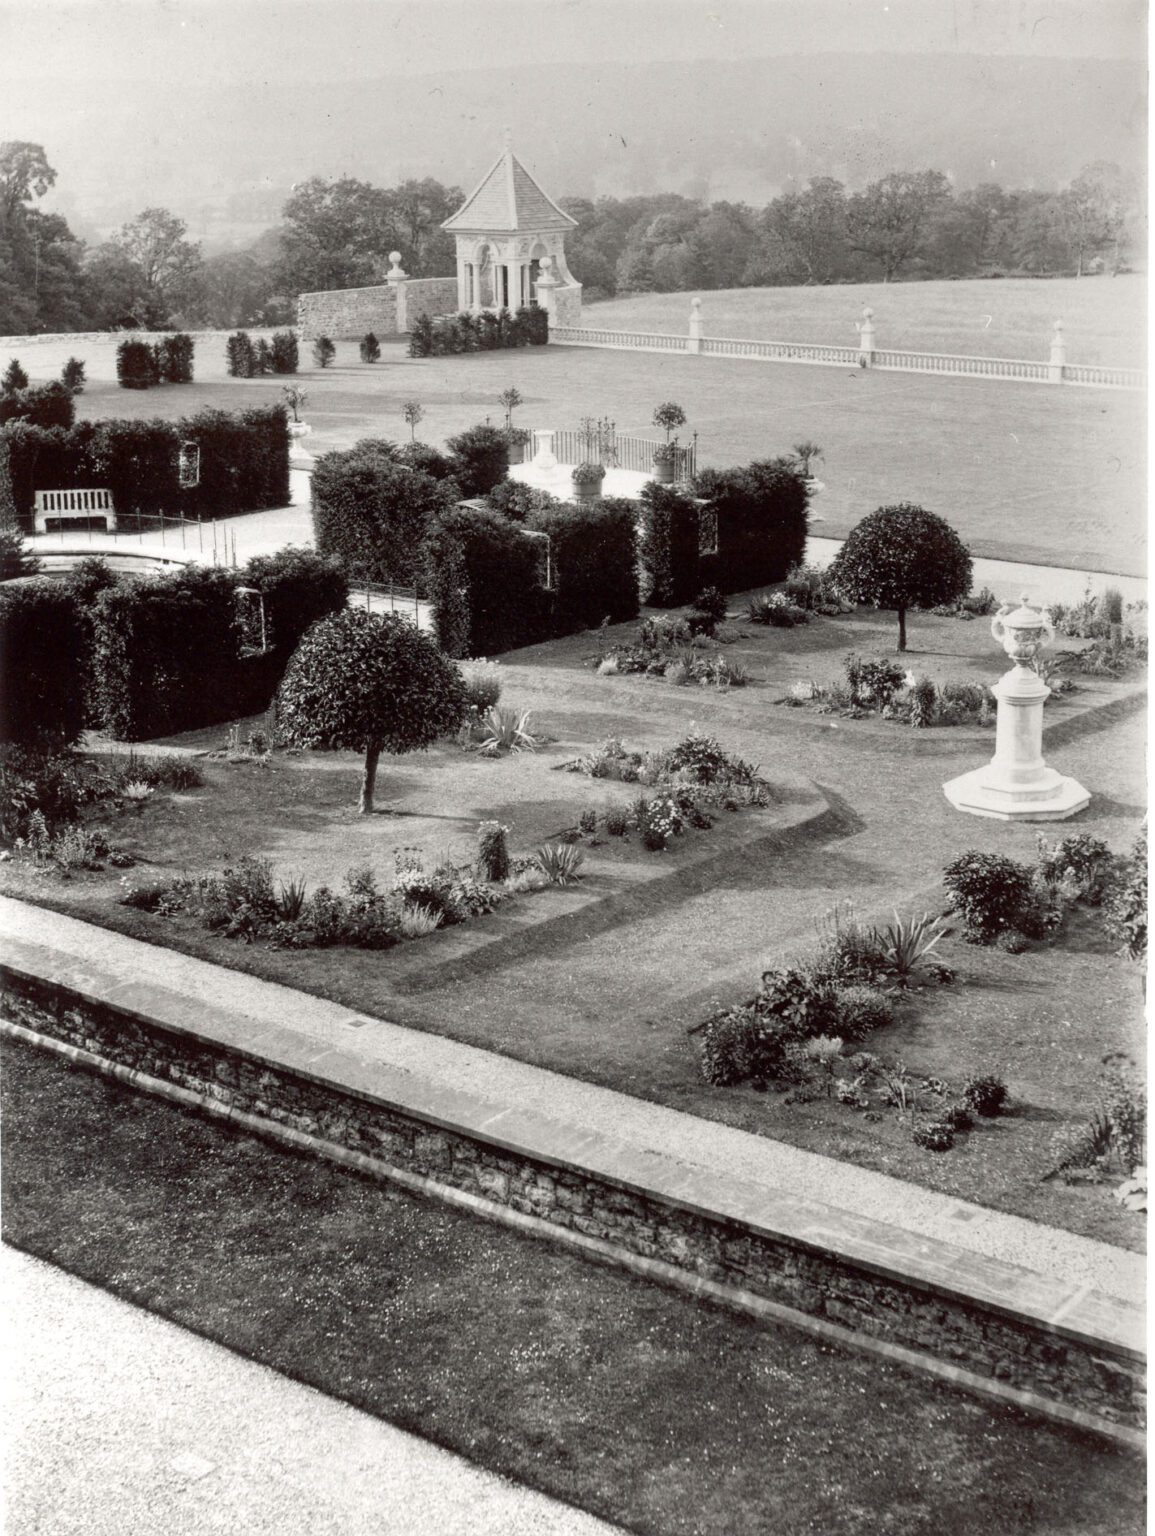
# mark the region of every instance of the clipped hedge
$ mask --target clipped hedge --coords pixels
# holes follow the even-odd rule
[[[718,541],[717,553],[699,556],[700,584],[717,586],[723,592],[739,591],[783,579],[790,568],[804,560],[808,526],[808,493],[804,479],[787,458],[754,462],[740,469],[701,471],[694,481],[694,494],[707,502],[706,513],[717,515]]]
[[[72,427],[75,416],[75,405],[72,391],[61,381],[52,381],[44,385],[6,392],[0,396],[0,426],[12,421],[25,421],[42,428]]]
[[[349,451],[327,453],[318,459],[312,477],[312,513],[317,550],[337,561],[350,575],[366,580],[414,585],[420,583],[425,542],[436,516],[452,507],[459,497],[453,481],[439,481],[422,472],[399,465],[376,446],[360,445]]]
[[[649,481],[643,488],[640,499],[641,527],[639,556],[644,575],[643,602],[658,607],[681,606],[691,601],[703,585],[699,547],[699,508],[691,497],[676,488]]]
[[[285,409],[279,405],[231,413],[208,409],[177,421],[163,419],[80,421],[70,428],[46,428],[15,420],[2,427],[10,449],[10,471],[18,516],[27,524],[31,519],[36,490],[107,486],[120,514],[222,517],[287,505],[289,497],[289,442]],[[179,485],[178,458],[181,442],[194,441],[201,447],[199,486],[185,489]]]
[[[627,499],[607,498],[593,503],[564,505],[530,512],[525,526],[549,535],[553,582],[545,615],[550,634],[559,635],[597,626],[608,618],[613,624],[637,617],[639,606],[637,574],[637,506]]]
[[[312,551],[289,547],[271,555],[253,557],[238,574],[238,585],[255,588],[263,594],[268,645],[281,660],[282,669],[311,625],[328,614],[342,610],[348,602],[349,584],[345,575],[334,561]]]
[[[483,497],[506,478],[508,462],[506,439],[501,429],[481,423],[446,440],[451,457],[451,472],[459,487],[462,498]]]
[[[85,723],[84,671],[81,665],[85,634],[83,621],[75,594],[65,585],[48,577],[32,581],[0,584],[0,741],[36,748],[56,748],[72,744],[79,738]]]
[[[549,604],[541,583],[541,541],[527,537],[519,527],[496,511],[457,506],[439,515],[431,529],[426,548],[426,586],[432,603],[435,631],[444,653],[456,657],[484,657],[531,643],[547,634]]]
[[[512,315],[509,310],[485,311],[476,314],[466,311],[433,319],[422,315],[414,322],[410,332],[409,351],[410,357],[445,356],[488,350],[546,344],[548,340],[548,312],[536,304],[520,308]]]

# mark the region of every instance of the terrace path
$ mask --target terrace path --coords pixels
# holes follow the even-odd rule
[[[568,1162],[693,1193],[704,1207],[713,1191],[741,1204],[752,1219],[802,1221],[813,1238],[860,1252],[867,1249],[898,1273],[945,1273],[1014,1309],[1025,1304],[1049,1309],[1060,1296],[1064,1314],[1103,1293],[1130,1311],[1143,1298],[1143,1257],[944,1195],[883,1175],[446,1039],[357,1015],[337,1004],[169,951],[159,967],[156,947],[20,902],[0,897],[0,919],[9,963],[83,992],[238,1048],[454,1125],[474,1125],[527,1152],[555,1158],[563,1147]]]

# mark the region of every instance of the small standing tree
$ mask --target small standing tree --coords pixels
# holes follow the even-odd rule
[[[871,604],[877,608],[897,610],[899,622],[898,651],[906,650],[906,610],[912,607],[926,608],[957,602],[971,590],[972,564],[969,551],[946,520],[914,504],[902,503],[883,507],[861,520],[853,529],[830,567],[830,578],[850,599]]]
[[[652,420],[654,425],[662,428],[665,432],[667,445],[671,439],[671,434],[686,425],[687,419],[685,412],[676,402],[666,402],[661,404],[655,409]]]
[[[460,671],[442,653],[432,638],[394,614],[376,615],[360,609],[346,608],[318,621],[308,631],[290,660],[277,697],[277,724],[288,743],[308,748],[351,750],[365,753],[359,804],[360,814],[372,814],[377,765],[382,752],[401,754],[424,749],[460,725],[466,714],[466,691]]]
[[[798,462],[800,471],[805,478],[809,479],[811,475],[811,465],[812,461],[823,457],[823,450],[820,445],[812,441],[806,440],[793,445],[793,452]]]
[[[502,392],[499,397],[499,401],[505,412],[505,423],[507,432],[512,429],[512,412],[523,403],[523,398],[516,387],[512,386]]]
[[[419,402],[413,399],[407,399],[402,404],[402,415],[411,432],[411,442],[415,441],[415,433],[417,425],[424,419],[424,410]]]
[[[369,364],[377,363],[380,359],[381,351],[379,340],[371,330],[361,340],[359,347],[360,357],[363,362]]]
[[[28,388],[29,383],[29,377],[17,359],[12,358],[0,381],[0,392],[8,394]]]
[[[323,369],[328,367],[334,359],[336,349],[331,339],[325,336],[321,336],[314,341],[312,351],[313,359],[317,366]]]

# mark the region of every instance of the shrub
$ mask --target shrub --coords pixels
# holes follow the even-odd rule
[[[953,529],[940,517],[916,505],[906,502],[880,508],[856,524],[831,564],[831,579],[851,597],[879,608],[897,610],[899,622],[898,650],[906,650],[906,613],[908,608],[929,608],[958,601],[970,590],[972,575],[971,556]]]
[[[784,593],[759,594],[747,603],[747,618],[749,622],[767,626],[788,628],[809,622],[809,610],[792,603]]]
[[[315,623],[292,657],[278,693],[278,724],[287,743],[297,746],[360,751],[366,754],[359,808],[363,814],[371,814],[377,765],[381,752],[402,753],[423,749],[458,726],[465,712],[465,690],[458,670],[443,656],[431,638],[395,615],[374,615],[358,609],[345,608]]]
[[[969,850],[949,864],[944,872],[944,884],[951,899],[949,910],[959,913],[962,919],[965,938],[971,943],[991,944],[1003,930],[1028,928],[1034,905],[1034,890],[1031,873],[1028,867],[1005,856]]]
[[[412,358],[429,357],[433,350],[433,327],[431,318],[423,313],[412,323],[408,347],[408,355]]]
[[[868,986],[857,985],[838,988],[835,995],[835,1008],[838,1034],[846,1039],[858,1040],[874,1030],[890,1024],[893,1019],[893,1005],[885,993]]]
[[[1051,845],[1041,832],[1037,837],[1039,856],[1038,868],[1041,877],[1047,884],[1057,886],[1066,881],[1077,897],[1093,905],[1100,905],[1112,874],[1112,857],[1106,841],[1085,833],[1072,834]]]
[[[974,1127],[974,1115],[969,1106],[964,1102],[954,1102],[947,1105],[943,1111],[942,1120],[956,1132],[963,1131],[968,1131]]]
[[[502,669],[498,663],[482,659],[465,663],[460,668],[465,689],[467,707],[480,716],[497,705],[501,696],[503,685]]]
[[[905,677],[904,668],[884,657],[862,657],[850,652],[844,659],[844,667],[852,703],[857,706],[881,710],[891,703],[895,695],[903,685]]]
[[[629,815],[624,809],[614,808],[606,812],[604,824],[608,836],[620,837],[625,835],[629,829],[630,821]]]
[[[879,958],[887,976],[902,986],[907,986],[925,976],[932,953],[945,934],[945,930],[931,914],[924,912],[921,916],[904,919],[895,910],[893,923],[872,932],[878,947]]]
[[[1110,937],[1121,944],[1123,953],[1133,960],[1145,960],[1147,953],[1148,893],[1148,859],[1146,826],[1138,834],[1130,856],[1123,864],[1106,901],[1106,929]]]
[[[362,363],[372,364],[380,361],[381,351],[380,343],[374,333],[370,331],[361,340],[359,344],[359,352]]]
[[[702,634],[712,637],[718,626],[726,618],[727,606],[726,598],[717,587],[710,586],[702,589],[695,598],[687,621],[693,634]]]
[[[508,828],[495,821],[486,821],[479,824],[477,864],[481,878],[493,882],[505,880],[510,872],[510,861],[507,843]]]
[[[998,1074],[992,1072],[972,1077],[966,1083],[963,1090],[963,1097],[966,1104],[980,1116],[987,1118],[997,1117],[1002,1111],[1008,1099],[1008,1090],[1005,1083]]]
[[[146,389],[159,382],[155,355],[152,347],[139,339],[127,339],[119,344],[117,350],[117,377],[121,388]]]
[[[775,1015],[788,1023],[799,1040],[837,1033],[839,1015],[838,990],[825,978],[797,967],[778,970],[767,970],[762,976],[758,1005],[761,1012]]]
[[[699,1067],[705,1082],[715,1086],[732,1086],[759,1076],[763,1058],[761,1022],[751,1007],[738,1007],[713,1017],[704,1024],[699,1035]]]
[[[0,741],[27,747],[58,748],[77,741],[85,724],[84,675],[85,628],[75,596],[66,586],[43,577],[33,582],[0,586]]]
[[[452,473],[459,487],[462,498],[483,497],[506,477],[508,465],[505,439],[498,428],[484,424],[473,427],[448,439],[447,444],[452,460]]]
[[[275,332],[271,339],[271,357],[272,371],[276,374],[295,374],[298,369],[299,355],[297,337],[293,331]]]
[[[86,367],[84,362],[74,357],[70,357],[66,362],[62,370],[61,381],[65,387],[74,395],[83,392],[86,380]]]
[[[268,341],[263,337],[258,339],[255,346],[254,365],[254,375],[259,376],[265,376],[272,372],[272,354]]]
[[[331,339],[325,336],[320,336],[313,342],[312,355],[315,364],[322,369],[327,368],[334,360],[336,353],[336,348]]]
[[[911,1133],[913,1142],[926,1150],[933,1152],[945,1152],[953,1147],[955,1138],[954,1129],[950,1123],[944,1120],[925,1123],[914,1127]]]
[[[17,420],[26,421],[31,425],[47,429],[55,427],[69,428],[73,425],[75,414],[74,394],[61,381],[52,381],[39,387],[0,394],[0,425]]]
[[[418,471],[410,470],[361,445],[349,451],[327,453],[318,459],[312,477],[312,515],[317,550],[339,563],[350,574],[364,579],[416,585],[422,580],[426,540],[438,515],[452,507],[456,497],[446,484]]]
[[[17,359],[12,357],[0,381],[0,393],[5,395],[26,389],[29,385],[29,377]]]
[[[925,728],[935,723],[937,711],[937,690],[934,681],[928,677],[918,677],[910,687],[908,695],[910,726],[916,729]]]
[[[808,493],[802,478],[787,459],[756,461],[741,469],[703,471],[695,478],[693,493],[706,501],[701,516],[717,524],[717,550],[699,557],[700,578],[726,592],[778,581],[803,558],[808,528]]]
[[[584,859],[584,851],[574,844],[563,844],[545,845],[536,851],[535,860],[548,882],[557,885],[568,885],[576,882],[579,877],[579,871]]]
[[[1016,955],[1026,952],[1030,947],[1030,940],[1019,929],[1009,928],[1000,932],[995,940],[995,946],[1005,953]]]
[[[536,512],[560,508],[563,504],[561,500],[547,492],[507,477],[492,488],[486,498],[488,506],[515,522],[524,523]]]
[[[180,384],[193,382],[193,363],[195,346],[192,336],[187,333],[176,333],[162,339],[153,347],[158,382]]]
[[[524,751],[535,752],[539,743],[530,729],[530,711],[496,706],[489,709],[481,720],[477,728],[480,739],[478,749],[483,755],[496,756],[503,752],[518,753]]]
[[[379,451],[394,462],[426,475],[435,480],[453,482],[446,488],[456,494],[460,493],[455,478],[455,463],[451,458],[427,444],[415,441],[400,445],[389,444],[382,440],[364,440],[355,446],[355,451],[365,449],[372,443],[374,451]]]

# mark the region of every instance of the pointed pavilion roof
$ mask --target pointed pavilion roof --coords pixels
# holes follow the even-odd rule
[[[493,233],[561,231],[577,227],[577,221],[560,209],[542,190],[514,154],[507,143],[501,154],[459,210],[441,225],[449,232]]]

